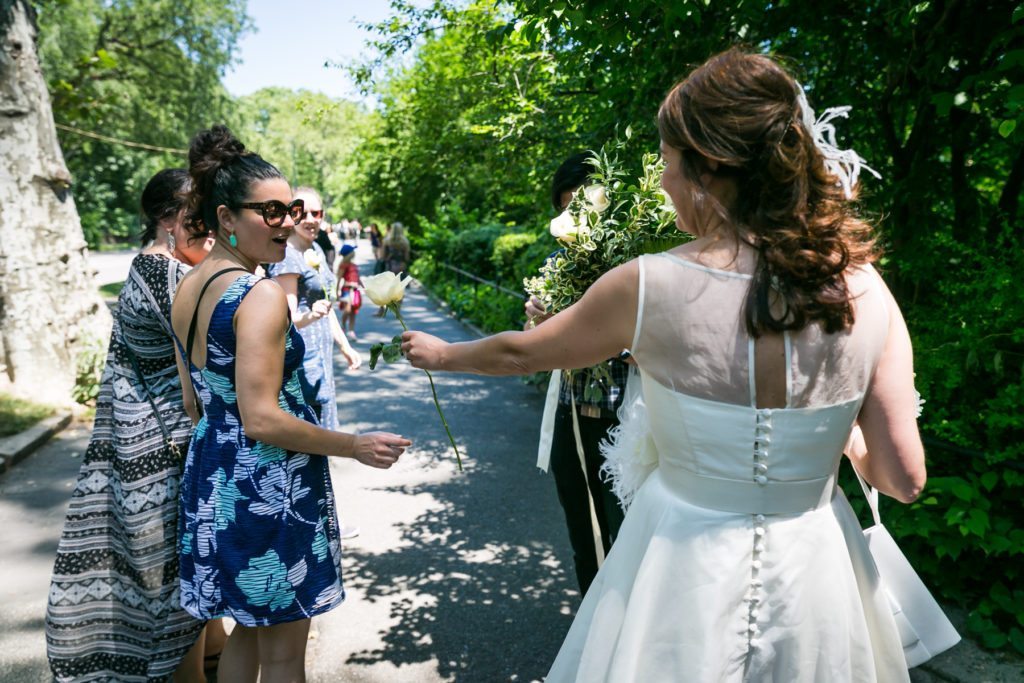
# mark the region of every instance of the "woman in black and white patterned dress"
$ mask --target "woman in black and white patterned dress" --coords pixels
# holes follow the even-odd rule
[[[166,169],[152,178],[142,194],[142,209],[146,227],[142,243],[152,243],[135,258],[120,297],[96,408],[94,429],[70,503],[56,558],[46,617],[47,650],[51,668],[57,681],[144,681],[168,679],[203,680],[203,647],[192,648],[204,626],[181,609],[179,602],[177,543],[178,494],[182,463],[167,449],[161,427],[147,396],[147,386],[165,426],[183,455],[187,450],[192,421],[183,403],[170,326],[170,307],[179,279],[212,248],[213,238],[191,240],[181,224],[182,196],[190,181],[184,169]],[[143,385],[133,366],[132,355],[146,381]]]

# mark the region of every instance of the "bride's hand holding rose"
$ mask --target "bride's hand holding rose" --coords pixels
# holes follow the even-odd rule
[[[439,338],[426,333],[415,331],[407,331],[402,334],[402,344],[401,348],[403,353],[412,366],[425,370],[442,370],[444,352],[450,344]]]

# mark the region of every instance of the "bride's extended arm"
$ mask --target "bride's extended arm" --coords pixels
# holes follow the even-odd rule
[[[428,370],[441,370],[490,375],[521,375],[558,368],[567,369],[588,367],[614,356],[631,345],[636,324],[638,292],[638,263],[634,260],[616,268],[603,276],[589,288],[580,301],[531,330],[524,332],[506,332],[472,342],[449,344],[433,336],[414,331],[403,333],[402,350],[413,366]]]

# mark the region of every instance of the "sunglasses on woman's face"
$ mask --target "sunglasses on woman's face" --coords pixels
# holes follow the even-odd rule
[[[304,200],[297,199],[286,205],[282,201],[274,200],[259,202],[238,204],[236,208],[245,208],[259,211],[266,225],[270,227],[279,227],[283,225],[286,216],[290,216],[296,223],[302,220],[305,213],[304,208]]]

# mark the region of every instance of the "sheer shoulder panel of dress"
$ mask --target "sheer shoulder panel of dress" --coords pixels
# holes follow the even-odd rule
[[[755,392],[751,378],[753,359],[751,340],[744,322],[744,307],[752,276],[748,273],[719,270],[667,253],[640,257],[640,307],[632,352],[640,368],[653,379],[672,390],[704,399],[739,405],[753,405]],[[847,275],[848,286],[855,295],[853,327],[839,333],[826,334],[818,324],[788,334],[789,408],[826,406],[859,398],[866,390],[885,343],[888,326],[887,302],[882,281],[872,267],[851,268]]]

